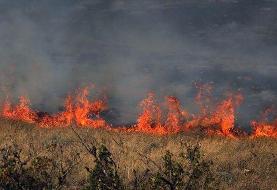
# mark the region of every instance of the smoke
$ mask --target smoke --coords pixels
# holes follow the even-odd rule
[[[216,0],[186,1],[144,0],[138,1],[116,0],[85,0],[79,1],[63,0],[37,1],[3,0],[0,3],[0,86],[2,91],[1,98],[5,98],[7,91],[14,99],[20,95],[27,95],[36,109],[44,109],[50,111],[56,111],[62,104],[66,94],[83,85],[93,83],[108,95],[110,107],[116,114],[116,123],[132,121],[136,118],[138,102],[150,91],[156,92],[159,98],[168,95],[174,95],[180,98],[184,106],[191,110],[195,109],[192,102],[195,91],[193,82],[212,82],[215,88],[214,95],[219,98],[224,92],[240,90],[245,96],[245,101],[239,111],[240,119],[244,122],[255,118],[261,109],[276,102],[277,94],[276,74],[277,72],[276,57],[277,34],[276,15],[277,2],[267,0]]]

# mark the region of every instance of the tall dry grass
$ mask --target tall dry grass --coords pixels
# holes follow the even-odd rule
[[[195,134],[179,134],[162,137],[137,133],[133,133],[113,132],[101,129],[85,129],[75,128],[75,133],[71,128],[49,129],[43,129],[35,126],[20,122],[6,120],[2,119],[0,122],[0,147],[10,144],[16,144],[23,149],[24,155],[50,155],[53,159],[69,160],[78,154],[79,158],[67,179],[66,189],[79,189],[86,185],[88,174],[86,167],[93,168],[93,158],[86,150],[83,144],[92,145],[96,145],[105,144],[111,152],[115,161],[118,165],[120,174],[123,178],[125,183],[129,182],[134,178],[133,171],[143,171],[147,169],[154,171],[158,170],[156,165],[161,164],[162,157],[167,150],[177,155],[184,150],[184,145],[200,143],[202,152],[205,159],[214,161],[213,170],[215,175],[220,184],[220,189],[277,189],[277,139],[265,138],[252,139],[246,138],[237,140],[220,137],[207,137]],[[76,131],[80,137],[76,135]]]

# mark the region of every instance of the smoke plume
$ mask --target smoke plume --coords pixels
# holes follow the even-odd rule
[[[268,0],[210,0],[190,1],[175,0],[171,1],[161,0],[142,0],[138,1],[118,0],[83,0],[79,1],[67,0],[32,0],[28,1],[12,0],[0,0],[0,76],[1,100],[5,98],[7,94],[14,100],[21,95],[27,95],[30,99],[34,108],[53,112],[58,110],[68,92],[72,92],[77,88],[91,83],[95,84],[100,91],[104,91],[108,97],[114,123],[131,122],[136,118],[138,102],[150,91],[156,92],[159,98],[168,95],[177,96],[188,110],[195,110],[192,101],[195,93],[194,82],[212,83],[214,87],[214,96],[219,98],[227,91],[239,91],[245,95],[245,101],[239,109],[241,123],[245,122],[256,117],[262,109],[275,103],[277,99],[277,63],[277,23],[277,2]]]

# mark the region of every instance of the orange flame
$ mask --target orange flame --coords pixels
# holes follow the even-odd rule
[[[161,110],[159,106],[155,101],[155,97],[154,93],[149,93],[146,99],[143,100],[140,104],[140,105],[142,108],[142,112],[139,116],[137,122],[137,124],[135,128],[135,131],[138,131],[148,133],[165,134],[166,132],[163,127],[161,123],[161,117],[162,115]]]
[[[30,108],[30,102],[28,98],[21,96],[19,99],[19,104],[13,107],[9,101],[7,99],[5,102],[3,106],[2,115],[7,118],[18,120],[22,120],[27,122],[30,123],[35,123],[37,119],[36,113]]]
[[[218,103],[213,104],[211,93],[212,89],[211,85],[197,85],[199,91],[195,98],[196,103],[200,108],[200,113],[195,115],[189,113],[183,109],[179,100],[173,96],[166,96],[164,104],[159,104],[156,100],[154,93],[149,93],[147,97],[141,101],[140,106],[142,111],[137,120],[137,123],[131,128],[123,128],[114,129],[101,117],[101,113],[107,109],[106,99],[99,99],[89,100],[89,94],[90,88],[86,87],[76,92],[74,96],[68,96],[64,103],[64,111],[53,114],[41,114],[31,109],[30,103],[29,99],[23,96],[19,98],[19,103],[13,106],[10,101],[6,100],[2,106],[2,116],[10,119],[23,121],[36,124],[41,127],[49,128],[54,127],[67,127],[74,124],[79,127],[104,128],[111,130],[122,131],[131,131],[147,133],[158,135],[166,135],[190,130],[194,128],[204,129],[207,134],[213,134],[235,138],[236,136],[233,131],[235,127],[235,115],[237,107],[241,104],[243,97],[239,94],[231,94],[224,100]],[[268,122],[265,118],[261,122],[253,121],[251,124],[253,131],[251,137],[259,137],[264,136],[277,138],[277,119],[272,123]],[[266,110],[264,117],[271,111]]]
[[[231,96],[224,100],[218,104],[215,110],[211,115],[210,117],[204,119],[203,122],[206,126],[216,125],[220,128],[217,131],[218,134],[221,134],[225,136],[233,137],[233,135],[231,132],[235,125],[235,110],[240,104],[243,98],[242,95],[234,95],[236,96]]]
[[[225,136],[234,137],[232,133],[232,129],[234,128],[235,124],[235,111],[238,106],[239,106],[243,99],[243,96],[239,94],[237,95],[229,95],[229,97],[216,105],[214,109],[208,106],[203,105],[202,100],[203,96],[202,98],[198,93],[196,100],[200,106],[200,111],[201,109],[200,115],[196,116],[190,121],[186,123],[186,128],[190,129],[191,128],[199,127],[200,126],[207,130],[208,134],[217,134]],[[210,94],[210,88],[208,88],[208,94]],[[208,98],[207,102],[211,102],[212,101]]]
[[[275,121],[271,123],[268,121],[268,116],[273,112],[274,112],[273,108],[268,108],[262,113],[261,117],[261,121],[253,121],[251,122],[251,126],[253,131],[252,132],[252,138],[261,137],[273,137],[277,138],[277,119],[273,120]]]
[[[74,115],[74,109],[71,96],[68,96],[65,101],[64,106],[65,107],[65,111],[58,113],[54,115],[47,115],[43,117],[39,123],[39,126],[44,127],[65,127],[70,125],[73,123]]]
[[[166,128],[169,133],[175,133],[181,131],[179,130],[183,130],[183,123],[188,120],[189,116],[189,114],[185,109],[184,111],[181,107],[180,100],[173,96],[169,96],[167,97],[166,98],[166,104],[168,111],[167,118],[165,124]]]
[[[106,103],[102,100],[96,100],[91,102],[88,100],[89,90],[88,88],[84,88],[77,96],[76,98],[76,102],[74,112],[75,120],[77,125],[82,126],[93,127],[95,128],[104,127],[106,124],[105,120],[101,118],[99,114],[103,111],[107,109]],[[91,117],[96,117],[92,119]]]
[[[70,125],[75,123],[77,126],[97,128],[107,126],[105,120],[100,117],[100,112],[104,111],[107,107],[105,101],[101,100],[89,101],[88,98],[89,92],[89,88],[86,87],[77,93],[75,100],[70,96],[67,97],[64,106],[65,108],[63,112],[60,112],[54,115],[45,115],[40,118],[38,114],[30,108],[30,104],[28,99],[24,97],[20,97],[19,105],[12,107],[10,102],[8,101],[5,102],[2,109],[2,116],[11,119],[16,120],[20,120],[31,123],[37,123],[41,127],[66,127]]]
[[[251,124],[252,124],[253,132],[251,136],[255,138],[256,137],[272,137],[277,138],[277,121],[276,121],[272,124],[262,123],[261,121],[261,123],[253,121]]]

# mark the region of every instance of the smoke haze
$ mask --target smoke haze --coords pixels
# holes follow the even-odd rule
[[[227,91],[240,91],[245,95],[245,101],[239,110],[242,123],[255,118],[263,108],[276,103],[277,97],[277,53],[277,2],[273,0],[174,0],[170,1],[162,0],[142,0],[138,1],[118,0],[28,0],[0,0],[0,83],[2,100],[8,92],[14,99],[20,95],[27,95],[36,109],[43,109],[51,111],[58,110],[68,92],[87,84],[94,83],[98,89],[105,91],[109,98],[109,104],[116,114],[115,123],[134,121],[138,110],[136,105],[150,91],[156,92],[158,96],[173,95],[177,96],[188,109],[194,110],[192,100],[195,93],[194,82],[211,82],[214,86],[214,95],[218,98]]]

